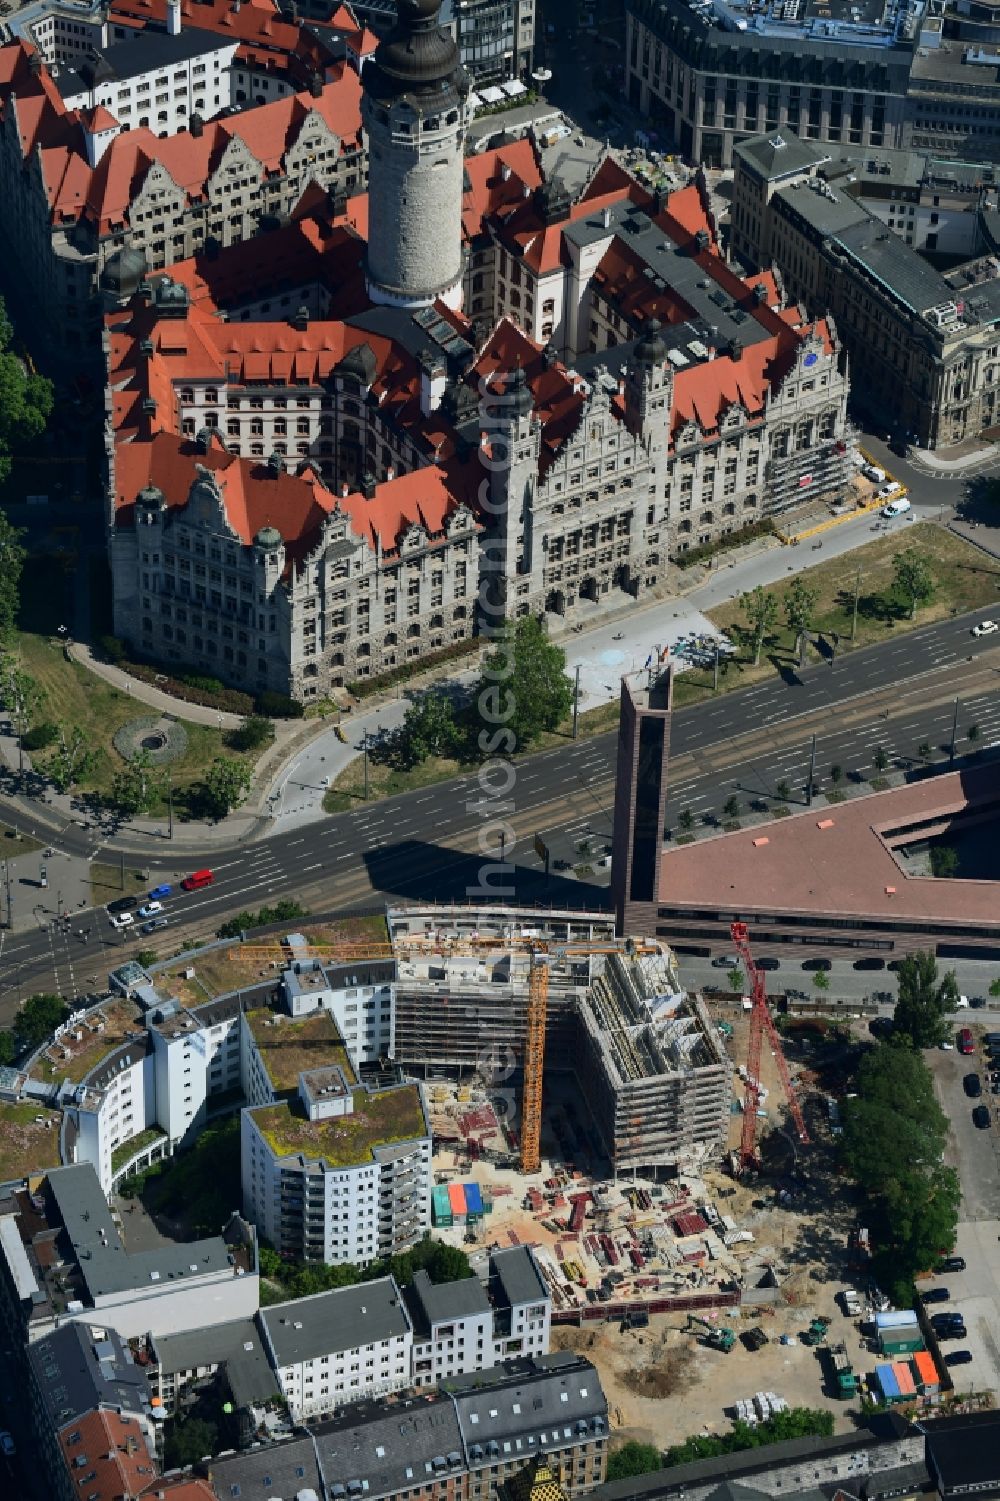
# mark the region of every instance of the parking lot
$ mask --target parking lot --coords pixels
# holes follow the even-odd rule
[[[975,1056],[964,1056],[955,1051],[926,1054],[934,1076],[936,1094],[952,1125],[946,1160],[959,1171],[963,1200],[955,1250],[968,1263],[964,1272],[943,1274],[920,1284],[922,1292],[934,1286],[946,1286],[951,1296],[946,1304],[934,1305],[928,1312],[953,1311],[963,1314],[968,1336],[941,1344],[942,1354],[964,1348],[974,1356],[971,1364],[950,1369],[957,1392],[1000,1388],[1000,1122],[997,1117],[997,1098],[987,1092],[985,1061],[979,1045]],[[985,1087],[981,1099],[970,1099],[965,1092],[962,1079],[970,1072],[978,1073]],[[973,1107],[986,1102],[994,1122],[989,1130],[977,1130],[972,1121]]]
[[[957,1050],[926,1054],[934,1076],[936,1095],[952,1125],[946,1160],[958,1170],[963,1194],[962,1219],[966,1221],[1000,1220],[1000,1123],[997,1118],[997,1103],[1000,1097],[991,1095],[987,1090],[985,1064],[981,1049],[977,1048],[976,1056],[963,1056]],[[973,1101],[965,1093],[962,1082],[965,1075],[977,1071],[983,1082],[983,1096]],[[979,1130],[973,1125],[972,1110],[978,1104],[986,1104],[991,1113],[992,1125],[989,1130]]]
[[[1000,1303],[1000,1220],[980,1220],[959,1224],[955,1252],[966,1259],[965,1272],[941,1274],[918,1284],[923,1293],[933,1287],[946,1287],[951,1295],[947,1303],[933,1305],[927,1312],[959,1312],[963,1316],[967,1332],[965,1338],[941,1342],[942,1354],[966,1349],[974,1356],[971,1364],[951,1368],[950,1374],[957,1392],[1000,1390],[1000,1322],[997,1317]]]

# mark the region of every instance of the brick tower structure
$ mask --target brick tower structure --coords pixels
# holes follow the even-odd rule
[[[672,668],[653,664],[641,686],[623,677],[621,687],[621,709],[615,789],[611,889],[618,932],[621,936],[650,935],[650,915],[657,899],[663,842],[672,710]]]

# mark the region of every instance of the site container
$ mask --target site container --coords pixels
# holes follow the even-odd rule
[[[925,1350],[914,1353],[910,1363],[917,1387],[925,1392],[936,1392],[940,1386],[940,1377],[933,1358],[929,1352]]]
[[[916,1394],[916,1388],[908,1362],[893,1362],[892,1370],[897,1382],[901,1397],[913,1396]]]
[[[892,1366],[887,1364],[877,1365],[875,1371],[875,1379],[884,1400],[888,1402],[898,1402],[901,1396],[898,1383]]]
[[[433,1188],[432,1195],[432,1218],[435,1226],[446,1227],[452,1227],[453,1221],[451,1206],[447,1188],[441,1184]]]
[[[459,1184],[448,1184],[448,1194],[454,1223],[463,1223],[467,1215],[467,1204],[463,1186]]]
[[[466,1203],[468,1218],[481,1218],[484,1212],[484,1208],[479,1185],[475,1183],[467,1183],[463,1185]]]

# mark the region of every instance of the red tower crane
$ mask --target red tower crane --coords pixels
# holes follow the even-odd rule
[[[757,1159],[755,1142],[758,1106],[760,1097],[760,1066],[763,1037],[766,1030],[769,1038],[798,1139],[803,1144],[808,1144],[809,1138],[800,1106],[784,1056],[780,1037],[774,1025],[767,999],[764,974],[754,963],[750,946],[748,926],[740,921],[731,924],[731,937],[745,969],[751,992],[752,1002],[743,1121],[740,1150],[740,1164],[744,1171],[755,1165]]]

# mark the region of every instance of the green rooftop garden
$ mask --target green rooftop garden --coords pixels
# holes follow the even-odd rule
[[[160,1127],[151,1127],[122,1143],[113,1150],[111,1160],[112,1173],[116,1173],[130,1159],[161,1138],[165,1137],[166,1133]]]
[[[138,1006],[131,1000],[123,998],[107,1002],[49,1046],[40,1056],[31,1073],[47,1082],[66,1078],[77,1084],[126,1041],[130,1033],[142,1032],[146,1029]]]
[[[311,1122],[298,1100],[273,1106],[259,1107],[250,1113],[262,1136],[276,1156],[285,1157],[300,1154],[312,1159],[322,1159],[330,1168],[345,1167],[370,1161],[374,1148],[421,1137],[427,1133],[418,1086],[406,1085],[371,1095],[362,1087],[353,1092],[354,1109],[350,1115]]]
[[[244,1013],[274,1090],[278,1094],[297,1090],[299,1073],[315,1069],[338,1065],[343,1069],[347,1082],[352,1085],[357,1082],[346,1047],[330,1013],[321,1009],[297,1020],[264,1008]]]
[[[0,1181],[10,1181],[59,1164],[60,1113],[31,1103],[0,1104]]]

